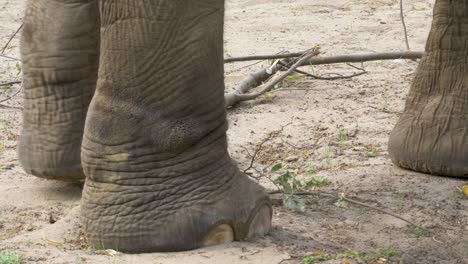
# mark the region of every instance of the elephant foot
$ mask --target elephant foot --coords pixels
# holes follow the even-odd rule
[[[99,248],[108,248],[128,253],[162,252],[187,250],[226,243],[233,241],[241,241],[263,236],[270,231],[272,211],[269,199],[263,188],[243,175],[231,161],[218,166],[207,175],[207,171],[190,175],[174,175],[170,178],[161,174],[159,180],[132,178],[133,184],[125,184],[113,176],[113,182],[100,182],[88,179],[85,184],[82,201],[82,211],[83,223],[91,246]]]
[[[81,142],[76,140],[75,144],[71,144],[62,146],[58,146],[51,144],[45,139],[38,137],[31,136],[29,132],[23,132],[21,138],[18,148],[18,156],[23,168],[26,173],[42,178],[54,180],[69,181],[82,181],[86,178],[82,169],[80,157],[80,148]]]
[[[468,119],[466,115],[454,116],[449,112],[445,115],[438,115],[433,116],[435,107],[429,103],[421,112],[407,112],[403,114],[394,129],[390,137],[389,144],[389,151],[391,158],[395,164],[403,168],[425,173],[445,176],[464,177],[468,177]]]

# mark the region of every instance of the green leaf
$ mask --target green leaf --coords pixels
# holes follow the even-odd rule
[[[3,120],[0,120],[0,129],[2,129],[2,130],[7,128],[7,122]]]
[[[306,264],[312,264],[314,263],[326,261],[334,259],[333,256],[325,255],[319,255],[317,256],[310,256],[303,259],[303,263]]]
[[[3,264],[19,264],[23,263],[23,257],[14,251],[2,250],[0,252],[0,263]]]
[[[389,258],[394,256],[398,254],[397,250],[396,250],[392,248],[385,248],[375,252],[367,253],[369,254],[364,254],[361,258],[368,261],[374,259],[385,258]]]
[[[302,183],[294,178],[293,181],[293,186],[292,186],[294,191],[301,191],[302,187],[303,187]]]
[[[374,152],[368,152],[364,155],[369,158],[374,158],[378,156],[378,154]]]
[[[424,229],[419,227],[416,227],[413,232],[415,232],[413,233],[417,236],[415,237],[420,237],[427,236],[428,233],[427,230]]]
[[[342,208],[349,208],[349,203],[343,200],[339,200],[333,204],[336,206]]]
[[[22,68],[20,63],[18,61],[16,64],[17,75],[20,75],[22,71]]]
[[[285,208],[293,211],[302,213],[305,212],[306,207],[306,203],[304,199],[292,198],[286,198],[284,199],[283,200],[283,205]]]
[[[318,187],[325,186],[330,184],[330,181],[328,179],[321,177],[316,177],[318,178],[313,178],[306,182],[305,184],[305,188],[307,189],[311,189],[313,187]]]
[[[362,152],[366,150],[366,148],[361,146],[357,146],[353,148],[353,151]]]
[[[289,172],[289,170],[282,175],[277,178],[274,182],[282,187],[283,194],[284,193],[292,193],[293,189],[289,181],[293,178]]]
[[[308,167],[307,169],[306,167],[305,173],[309,175],[312,175],[317,173],[317,170],[313,167]]]
[[[276,172],[280,170],[281,168],[282,170],[282,165],[283,164],[279,163],[275,165],[274,165],[271,170],[271,172]]]

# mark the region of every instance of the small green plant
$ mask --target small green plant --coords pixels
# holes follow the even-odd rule
[[[302,187],[302,183],[298,180],[296,179],[295,175],[288,170],[287,169],[284,173],[274,180],[274,183],[281,187],[281,191],[285,194],[292,194],[295,192],[300,191]],[[272,168],[272,172],[276,172],[280,170],[283,166],[281,164],[277,164]]]
[[[419,227],[416,227],[413,231],[413,232],[416,236],[416,237],[420,238],[419,237],[427,236],[428,233],[427,230]]]
[[[369,151],[365,153],[365,156],[368,158],[374,158],[378,156],[378,153],[374,151]]]
[[[312,175],[317,173],[317,169],[313,166],[311,166],[313,165],[309,166],[305,169],[305,173],[308,175]]]
[[[363,255],[362,256],[361,258],[365,260],[370,260],[384,258],[389,258],[394,256],[398,253],[397,252],[394,248],[384,248],[375,252],[368,253]]]
[[[294,176],[288,171],[287,171],[284,173],[275,180],[274,182],[279,185],[282,189],[282,192],[286,194],[292,194],[297,188],[300,184],[300,182],[296,180]]]
[[[15,252],[11,251],[5,249],[5,250],[0,251],[0,264],[19,264],[23,263],[23,259],[22,256]]]
[[[331,149],[328,145],[325,149],[325,160],[328,165],[330,165],[331,161],[332,154]]]
[[[281,192],[285,194],[293,194],[296,192],[307,191],[314,187],[320,187],[328,185],[331,183],[328,179],[321,177],[313,177],[304,183],[296,178],[297,171],[291,171],[286,169],[281,175],[274,180],[274,183],[278,185],[281,189]],[[282,164],[278,163],[272,167],[272,172],[279,172],[282,168]]]
[[[338,131],[338,140],[341,144],[342,143],[348,139],[348,135],[347,133],[344,129],[340,128]]]
[[[300,181],[296,178],[297,174],[297,170],[293,172],[287,169],[273,181],[279,188],[282,194],[286,195],[283,199],[283,206],[288,209],[293,211],[300,212],[304,212],[306,208],[306,203],[304,199],[294,197],[294,194],[298,192],[303,192],[309,190],[314,187],[319,187],[330,184],[329,180],[321,177],[313,178],[305,182]],[[272,167],[271,172],[279,172],[283,167],[280,162]]]
[[[403,210],[405,206],[406,200],[405,202],[406,194],[402,193],[400,193],[399,196],[399,201],[398,208],[401,210]]]
[[[331,183],[328,179],[321,177],[313,177],[305,183],[305,189],[310,189],[314,187],[320,187],[328,185]]]
[[[388,112],[389,108],[388,110],[389,107],[388,98],[386,94],[385,93],[384,98],[382,109],[383,112]]]
[[[17,76],[19,76],[22,72],[22,67],[21,63],[17,62],[16,64]]]
[[[351,250],[347,250],[342,253],[337,254],[333,255],[324,254],[322,255],[310,256],[303,258],[303,264],[309,264],[321,262],[331,260],[348,259],[352,259],[359,260],[371,263],[374,263],[374,261],[383,258],[387,259],[396,255],[397,255],[397,250],[390,248],[384,248],[375,252],[365,253],[359,253],[355,251]]]
[[[11,85],[2,85],[4,86],[0,86],[0,90],[5,91],[7,91],[11,89]]]
[[[7,128],[8,124],[6,121],[2,120],[0,120],[0,130],[3,130]]]
[[[336,259],[332,256],[326,255],[318,255],[316,256],[310,256],[303,259],[303,263],[306,264],[310,264],[325,261]]]

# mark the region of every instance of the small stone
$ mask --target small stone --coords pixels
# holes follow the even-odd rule
[[[34,230],[34,227],[30,225],[30,226],[27,227],[27,231],[31,232],[32,231]]]
[[[299,157],[297,156],[290,156],[285,159],[287,162],[294,162],[299,160]]]
[[[49,213],[49,223],[51,224],[55,224],[53,223],[57,222],[57,218],[51,213],[50,215]]]

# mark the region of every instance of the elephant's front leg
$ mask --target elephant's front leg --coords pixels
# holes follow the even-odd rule
[[[207,0],[193,1],[171,0],[136,1],[117,0],[109,1],[101,0],[100,4],[101,20],[101,51],[98,85],[88,113],[82,149],[83,166],[87,177],[82,200],[82,213],[85,227],[89,240],[93,245],[128,252],[172,251],[191,249],[235,239],[242,240],[254,235],[269,232],[271,218],[271,210],[268,199],[261,187],[251,181],[241,173],[228,155],[226,135],[227,124],[223,93],[223,26],[224,2],[220,0]]]
[[[23,167],[27,172],[40,177],[63,180],[83,180],[84,176],[80,160],[80,152],[86,113],[95,89],[97,76],[99,54],[99,35],[98,4],[93,0],[76,0],[72,1],[58,0],[29,0],[27,4],[22,37],[21,50],[24,76],[23,80],[24,94],[23,129],[19,146],[19,158]]]
[[[468,24],[468,0],[436,0],[434,7],[434,17],[431,30],[426,45],[426,52],[418,68],[406,101],[406,106],[390,137],[389,144],[389,154],[393,161],[401,167],[425,173],[440,175],[462,177],[468,177]]]

